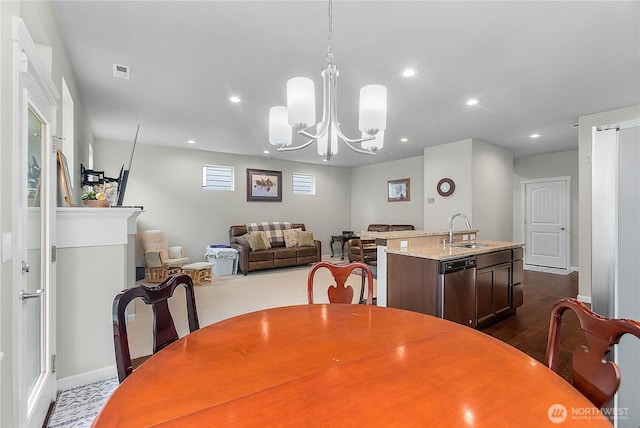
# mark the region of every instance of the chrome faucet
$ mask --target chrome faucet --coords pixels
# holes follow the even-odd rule
[[[469,220],[467,216],[461,213],[456,213],[451,216],[448,221],[449,231],[449,244],[450,246],[453,242],[453,222],[456,217],[461,217],[465,220],[467,228],[470,229],[472,228]]]

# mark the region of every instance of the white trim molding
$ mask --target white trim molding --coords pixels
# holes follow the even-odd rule
[[[57,240],[58,248],[86,247],[112,245],[124,245],[128,243],[128,235],[135,235],[137,228],[136,218],[144,211],[139,208],[106,208],[58,207],[57,212]]]

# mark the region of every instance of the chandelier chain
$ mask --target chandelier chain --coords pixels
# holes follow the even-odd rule
[[[333,60],[334,58],[332,50],[332,0],[329,0],[328,5],[328,40],[327,63],[329,64],[333,64]]]

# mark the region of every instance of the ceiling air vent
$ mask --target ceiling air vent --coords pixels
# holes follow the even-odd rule
[[[130,79],[130,67],[124,65],[114,64],[113,65],[113,77],[128,80]]]

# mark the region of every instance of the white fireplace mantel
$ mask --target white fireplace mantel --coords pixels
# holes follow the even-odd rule
[[[57,230],[56,291],[57,310],[56,331],[58,371],[58,385],[60,389],[66,389],[116,375],[113,345],[112,304],[115,296],[122,290],[135,285],[135,271],[134,252],[137,228],[137,217],[144,211],[140,208],[111,208],[59,207],[56,213]]]
[[[125,245],[128,241],[128,235],[135,235],[137,230],[137,217],[144,211],[140,208],[99,208],[77,207],[57,207],[57,233],[56,240],[58,248],[86,247],[112,245]]]

